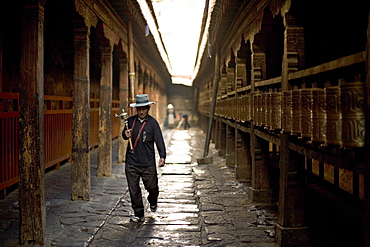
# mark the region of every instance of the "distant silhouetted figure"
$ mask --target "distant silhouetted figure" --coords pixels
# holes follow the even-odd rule
[[[184,114],[182,114],[183,119],[184,117],[184,123],[185,121],[184,125],[184,129],[186,129],[190,128],[190,126],[188,122],[188,116],[185,112]]]

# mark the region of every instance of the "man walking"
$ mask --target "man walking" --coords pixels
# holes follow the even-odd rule
[[[123,139],[127,140],[130,139],[130,144],[127,149],[126,156],[126,162],[125,171],[128,184],[132,207],[134,211],[134,215],[131,217],[131,221],[136,222],[141,222],[145,221],[144,211],[144,207],[140,185],[140,178],[142,179],[145,189],[149,192],[148,199],[151,211],[154,212],[157,210],[157,205],[159,192],[157,172],[155,160],[155,155],[154,144],[155,142],[159,155],[159,167],[165,166],[166,150],[161,129],[156,119],[149,115],[150,105],[156,102],[150,102],[147,94],[136,95],[136,103],[130,104],[130,107],[135,107],[138,114],[131,116],[127,119],[129,128],[125,128],[122,133]]]

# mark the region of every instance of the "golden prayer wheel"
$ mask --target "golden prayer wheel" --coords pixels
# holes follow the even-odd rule
[[[282,132],[284,133],[291,132],[292,128],[292,95],[291,91],[283,91],[282,94],[282,106],[281,110],[282,118]]]
[[[301,136],[303,138],[311,137],[311,126],[312,124],[311,119],[311,115],[312,95],[312,89],[310,88],[303,88],[305,89],[301,89],[300,106]]]
[[[266,93],[262,93],[261,96],[261,105],[260,124],[261,126],[266,125],[267,106],[267,102],[266,104],[267,99],[267,95]]]
[[[293,89],[292,92],[292,127],[291,134],[293,135],[297,135],[301,133],[301,127],[300,108],[300,97],[301,93],[300,89]]]
[[[341,118],[341,110],[340,89],[337,85],[333,87],[329,87],[325,88],[326,108],[326,140],[325,145],[342,145],[341,136],[342,125]]]
[[[251,114],[251,106],[252,108],[251,101],[251,94],[248,94],[246,97],[246,121],[250,121],[252,119]]]
[[[234,108],[236,112],[235,113],[234,115],[236,120],[238,121],[241,120],[240,114],[242,105],[241,102],[241,98],[236,96],[235,95],[236,107],[237,108]]]
[[[318,88],[313,88],[312,91],[312,97],[311,118],[312,124],[311,137],[311,141],[314,142],[319,142],[324,143],[326,139],[326,104],[325,93],[324,89]]]
[[[259,115],[258,117],[259,111],[259,100],[258,96],[261,94],[258,92],[252,92],[252,118],[254,122],[254,125],[259,125]]]
[[[263,95],[259,94],[257,96],[257,121],[256,125],[259,126],[263,125],[262,124],[262,120],[261,122],[262,118],[262,96]]]
[[[271,121],[272,109],[273,105],[271,103],[272,93],[268,92],[270,93],[266,93],[266,101],[265,118],[265,128],[267,129],[272,126]]]
[[[269,129],[276,130],[281,129],[281,111],[282,97],[282,93],[280,92],[274,92],[276,93],[271,93],[271,106],[272,110],[271,117],[271,128]]]
[[[354,82],[352,83],[344,83],[340,85],[341,94],[341,98],[342,128],[342,147],[346,148],[357,147],[363,147],[365,143],[365,123],[364,100],[364,83],[360,82]]]

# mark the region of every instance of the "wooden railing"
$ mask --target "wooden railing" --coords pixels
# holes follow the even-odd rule
[[[45,94],[44,99],[44,139],[45,169],[54,166],[58,169],[60,163],[70,158],[72,147],[72,113],[73,101],[72,97],[50,96]],[[16,93],[4,93],[0,92],[0,150],[0,191],[5,189],[18,182],[18,161],[19,153],[18,142],[18,133],[19,111],[18,103],[19,95]],[[90,147],[98,146],[99,120],[99,99],[90,99]],[[112,101],[112,138],[116,138],[120,135],[119,130],[119,118],[115,118],[114,115],[119,112],[119,101]]]

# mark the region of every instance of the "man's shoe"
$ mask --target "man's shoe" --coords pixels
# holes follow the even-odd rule
[[[156,212],[157,210],[157,205],[152,205],[154,206],[150,206],[151,213],[152,212]]]
[[[140,217],[135,216],[131,216],[131,220],[130,218],[131,221],[136,223],[140,222],[144,222],[145,221],[145,217],[144,216]]]

